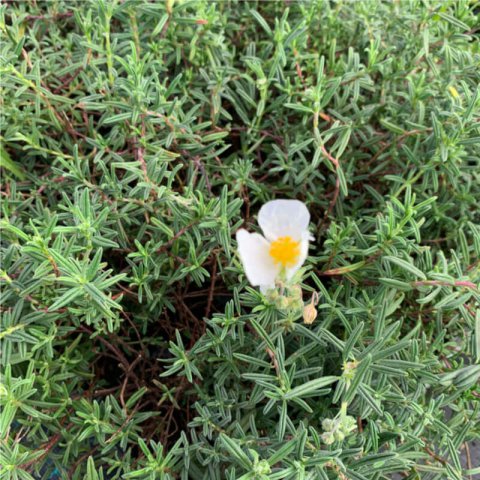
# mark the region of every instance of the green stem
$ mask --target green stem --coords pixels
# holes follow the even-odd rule
[[[421,169],[416,175],[409,180],[406,181],[393,196],[395,198],[397,198],[405,189],[408,185],[412,185],[418,180],[419,180],[424,173],[423,169],[422,171]]]

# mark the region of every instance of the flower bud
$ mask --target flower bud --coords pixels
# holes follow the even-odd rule
[[[316,318],[318,313],[313,303],[309,303],[311,304],[306,305],[303,310],[303,319],[305,324],[309,325],[313,323]]]
[[[335,440],[339,441],[343,441],[345,439],[345,435],[344,433],[340,431],[336,431],[334,434],[334,436]]]
[[[290,299],[290,305],[292,309],[298,311],[298,310],[302,310],[304,307],[303,301],[301,299],[297,298],[292,298],[294,299]]]
[[[265,295],[268,301],[271,302],[275,302],[275,300],[279,297],[279,293],[277,289],[275,288],[268,290]]]
[[[356,421],[354,417],[347,415],[343,420],[340,428],[343,433],[348,434],[353,430],[356,428]]]
[[[255,468],[255,473],[259,475],[266,475],[271,473],[271,468],[267,460],[261,460],[255,465],[254,470]]]
[[[326,432],[331,432],[334,428],[335,424],[334,420],[327,418],[325,418],[322,422],[322,429]]]
[[[303,293],[301,288],[300,285],[294,285],[290,287],[289,288],[289,293],[290,293],[292,298],[299,299],[301,300],[303,296]]]
[[[332,433],[328,432],[321,435],[321,437],[323,441],[326,445],[330,445],[334,443],[335,439],[334,435]]]
[[[289,301],[288,298],[282,295],[279,295],[275,300],[275,305],[279,310],[283,310],[287,309],[289,305]]]

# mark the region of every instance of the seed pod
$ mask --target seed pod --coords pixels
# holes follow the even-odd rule
[[[318,313],[312,302],[304,307],[303,314],[303,319],[305,324],[309,325],[313,323],[316,318]]]

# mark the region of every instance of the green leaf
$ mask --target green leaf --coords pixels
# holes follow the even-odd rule
[[[273,466],[280,462],[284,459],[287,458],[297,445],[296,439],[293,439],[287,442],[272,455],[268,459],[269,466]]]
[[[80,296],[85,294],[85,293],[82,287],[79,287],[68,290],[49,307],[50,311],[58,310],[63,307],[69,304],[74,300]]]
[[[275,348],[273,343],[266,331],[263,328],[257,321],[252,318],[250,321],[252,325],[257,333],[267,345],[270,350],[275,351]]]
[[[0,167],[5,169],[17,177],[21,180],[25,180],[25,174],[22,169],[13,161],[8,153],[4,148],[3,144],[0,144]]]
[[[252,462],[246,454],[240,447],[237,441],[233,439],[222,433],[221,433],[219,437],[224,447],[229,453],[232,457],[232,459],[236,461],[244,468],[249,470],[253,467]]]
[[[268,24],[262,16],[255,10],[251,9],[250,12],[251,14],[256,20],[267,34],[271,36],[272,32]]]
[[[326,386],[338,381],[339,377],[335,376],[328,376],[313,380],[307,382],[302,385],[296,387],[284,394],[284,399],[289,400],[299,397],[306,396],[317,391]]]
[[[286,103],[284,106],[287,108],[298,111],[303,113],[307,113],[311,115],[314,113],[312,109],[311,108],[300,104],[290,103]]]
[[[480,309],[477,309],[476,312],[475,318],[474,339],[474,352],[476,360],[476,361],[480,363]]]
[[[346,391],[343,401],[350,403],[353,399],[357,393],[359,385],[364,379],[367,373],[372,360],[371,355],[368,355],[360,361],[359,365],[355,368],[354,373],[353,379],[350,384],[349,387]]]
[[[470,27],[466,24],[457,18],[445,12],[441,12],[436,13],[442,18],[451,24],[465,31],[471,30],[470,29]]]
[[[404,270],[423,280],[426,280],[426,275],[420,270],[412,264],[407,261],[397,257],[385,256],[383,259],[398,266]]]
[[[11,425],[15,418],[17,410],[18,409],[8,402],[6,405],[3,405],[0,414],[0,434],[3,439],[9,430]]]

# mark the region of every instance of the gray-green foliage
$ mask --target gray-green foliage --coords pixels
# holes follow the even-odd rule
[[[480,293],[480,176],[479,11],[475,1],[311,1],[284,2],[96,0],[8,2],[1,6],[2,157],[2,268],[0,478],[147,479],[389,479],[397,471],[409,479],[461,479],[480,473],[478,466],[461,464],[458,451],[480,434]],[[284,197],[304,199],[311,212],[314,238],[303,276],[304,299],[319,291],[318,317],[311,326],[276,308],[246,283],[231,235],[242,225],[256,229],[255,214],[265,200]]]

